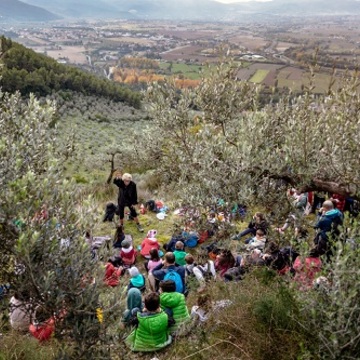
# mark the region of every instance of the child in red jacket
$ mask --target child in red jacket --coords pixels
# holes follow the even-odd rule
[[[122,247],[120,252],[120,256],[124,265],[127,267],[129,267],[135,264],[137,252],[133,247],[131,240],[126,239],[121,242]]]
[[[160,250],[160,246],[156,238],[157,232],[157,230],[149,230],[147,234],[147,237],[142,241],[140,253],[141,253],[141,255],[147,259],[150,259],[150,251],[151,249],[155,249]]]
[[[110,258],[106,264],[105,266],[105,270],[104,283],[109,286],[114,287],[119,285],[120,279],[123,269],[122,265],[121,267],[121,262],[119,258],[117,259]]]
[[[29,330],[32,336],[33,336],[38,340],[41,342],[49,340],[52,335],[53,335],[55,328],[55,321],[53,316],[49,318],[42,307],[39,307],[36,311],[36,321],[32,321],[34,322],[29,326]]]

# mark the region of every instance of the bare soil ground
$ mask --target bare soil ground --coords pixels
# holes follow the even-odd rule
[[[42,52],[46,51],[47,55],[55,59],[66,58],[68,59],[69,63],[76,64],[87,64],[87,60],[85,54],[86,49],[82,46],[61,46],[61,49],[49,50],[45,47],[41,47],[36,48],[36,51]]]
[[[264,47],[264,46],[269,42],[263,38],[250,35],[240,35],[229,38],[229,42],[235,44],[239,46],[242,46],[246,48],[250,51],[256,51],[256,50]]]

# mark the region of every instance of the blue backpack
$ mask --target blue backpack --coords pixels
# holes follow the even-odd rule
[[[184,243],[186,247],[193,248],[197,246],[199,238],[197,233],[191,232],[191,233],[183,231],[182,235],[185,240]]]
[[[165,275],[163,280],[166,281],[166,280],[170,280],[174,282],[176,286],[176,292],[183,293],[184,293],[184,287],[183,282],[181,277],[175,270],[171,269],[169,269],[167,273]]]

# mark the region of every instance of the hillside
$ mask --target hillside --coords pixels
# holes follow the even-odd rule
[[[64,91],[72,91],[81,93],[85,95],[93,95],[107,98],[117,102],[125,102],[137,108],[140,107],[140,95],[120,85],[110,81],[104,78],[102,79],[96,76],[76,68],[60,64],[56,61],[44,55],[40,54],[28,49],[21,45],[3,37],[1,39],[1,62],[4,66],[1,70],[1,85],[3,90],[12,93],[19,90],[22,95],[26,95],[33,93],[39,96],[45,96],[53,92]]]
[[[360,2],[355,0],[345,0],[340,2],[336,0],[304,0],[300,1],[292,0],[272,0],[274,1],[264,3],[252,2],[248,3],[248,10],[262,12],[270,14],[293,15],[312,15],[317,14],[322,15],[329,14],[333,15],[338,14],[355,14],[360,12]],[[244,5],[239,3],[240,4],[235,4],[237,8],[240,12],[244,9]]]
[[[265,15],[298,15],[349,14],[360,13],[360,2],[355,0],[346,0],[341,2],[334,0],[327,1],[323,0],[288,1],[284,0],[275,0],[267,2],[258,2],[254,1],[229,4],[220,3],[216,1],[208,0],[191,1],[189,0],[182,1],[176,0],[135,0],[131,1],[119,0],[101,0],[97,1],[91,0],[82,0],[74,2],[67,0],[62,1],[56,0],[50,3],[44,0],[26,0],[27,3],[44,7],[49,10],[68,17],[119,18],[125,18],[130,19],[135,18],[142,19],[146,18],[153,19],[183,19],[202,20],[209,19],[226,20],[245,16],[262,14]]]
[[[61,18],[51,12],[40,7],[28,4],[18,0],[0,0],[0,21],[49,21]]]

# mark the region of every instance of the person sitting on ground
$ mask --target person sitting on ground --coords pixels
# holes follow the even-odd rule
[[[125,207],[128,207],[130,211],[130,215],[134,220],[137,226],[137,229],[141,232],[145,231],[140,224],[138,219],[138,215],[134,206],[138,204],[136,184],[132,180],[132,175],[127,173],[122,175],[118,171],[115,176],[113,183],[119,187],[118,204],[118,208],[120,220],[120,225],[123,225],[124,218],[125,212]]]
[[[153,269],[162,263],[161,259],[159,255],[159,251],[156,249],[151,249],[149,253],[150,257],[150,259],[146,262],[144,264],[145,268],[148,273],[153,271]]]
[[[283,269],[287,266],[287,262],[286,259],[280,251],[279,247],[275,242],[271,241],[267,245],[265,249],[265,252],[262,257],[265,263],[265,265],[272,269],[277,271],[281,271]]]
[[[150,288],[154,291],[158,291],[158,285],[161,280],[173,280],[176,284],[176,291],[182,293],[186,294],[185,277],[185,268],[182,266],[176,266],[175,261],[175,255],[171,252],[167,252],[164,257],[164,259],[161,264],[154,268],[152,272],[149,273],[148,277]]]
[[[294,229],[294,235],[296,239],[298,232],[299,234],[300,226],[299,219],[296,214],[291,213],[287,218],[283,226],[275,229],[277,231],[281,234],[285,234],[284,233],[288,228],[293,227]]]
[[[244,236],[251,234],[254,236],[256,235],[256,231],[259,229],[263,230],[266,235],[269,225],[264,214],[259,212],[256,212],[253,218],[249,224],[247,229],[232,237],[232,240],[239,240]]]
[[[160,309],[160,298],[158,294],[153,292],[149,294],[145,297],[145,307],[142,313],[138,312],[136,316],[136,320],[134,323],[136,327],[128,337],[126,338],[125,343],[129,346],[132,351],[148,352],[159,351],[172,343],[172,337],[168,333],[168,328],[174,324],[174,321],[169,315]]]
[[[232,304],[232,300],[220,300],[213,303],[209,294],[200,294],[197,299],[197,305],[193,306],[191,310],[191,316],[193,319],[202,323],[206,322],[209,318],[212,312],[223,309],[228,306]]]
[[[9,316],[10,320],[10,325],[14,330],[23,332],[28,331],[30,323],[31,313],[31,304],[27,302],[29,301],[29,297],[27,293],[23,291],[24,292],[17,292],[11,297],[10,302]]]
[[[155,249],[160,250],[160,245],[157,240],[156,238],[157,232],[156,230],[149,230],[146,238],[144,238],[141,244],[141,249],[140,251],[141,255],[147,259],[151,258],[150,257],[150,251],[151,249]]]
[[[172,333],[176,332],[180,327],[190,319],[190,316],[186,304],[185,296],[182,294],[176,291],[176,285],[174,281],[170,280],[165,280],[160,282],[160,293],[161,291],[160,300],[160,304],[162,309],[166,312],[173,316],[175,322],[176,323],[169,328],[169,332]]]
[[[250,254],[246,254],[241,256],[237,256],[237,258],[235,266],[227,270],[224,275],[224,281],[238,281],[243,279],[244,274],[248,271],[254,266],[261,266],[265,265],[265,261],[264,261],[262,252],[258,249],[253,249]]]
[[[215,263],[215,269],[220,272],[219,274],[223,278],[226,271],[235,266],[235,259],[230,250],[226,249],[221,251],[219,255],[217,255]]]
[[[207,280],[216,279],[216,273],[215,266],[214,262],[207,257],[203,256],[204,255],[199,255],[199,260],[200,264],[195,263],[194,257],[189,253],[185,258],[186,264],[185,269],[186,267],[186,274],[189,276],[195,276],[200,285],[199,291],[202,291],[204,288]]]
[[[134,266],[129,269],[128,270],[129,273],[131,277],[128,287],[128,291],[129,290],[132,288],[136,288],[140,290],[141,292],[145,292],[146,288],[145,277],[141,274],[137,268],[137,267]]]
[[[118,225],[116,229],[115,235],[114,238],[113,247],[116,248],[121,248],[121,244],[124,239],[125,239],[125,235],[123,230],[123,226],[122,225]]]
[[[209,318],[209,314],[211,311],[212,305],[211,298],[209,294],[202,294],[198,296],[197,301],[197,305],[194,305],[191,309],[191,317],[197,321],[201,322],[202,323],[206,322]]]
[[[263,266],[265,265],[265,261],[264,261],[262,252],[258,249],[253,249],[250,254],[247,255],[242,257],[242,260],[240,265],[245,267],[246,268],[252,267],[255,266]]]
[[[138,312],[142,312],[143,306],[141,293],[139,289],[134,287],[134,288],[129,289],[128,293],[127,294],[127,309],[124,311],[122,319],[122,323],[126,325],[131,325],[132,321],[136,316]]]
[[[119,285],[120,279],[123,269],[122,264],[122,260],[119,258],[113,257],[108,260],[108,261],[105,266],[105,273],[104,280],[103,280],[106,285],[111,287],[115,287]]]
[[[168,252],[174,252],[175,250],[175,246],[178,241],[182,241],[184,243],[185,240],[182,235],[182,231],[179,230],[174,233],[169,242],[163,245],[164,250]]]
[[[182,266],[186,265],[186,263],[185,258],[187,254],[184,250],[184,243],[180,241],[177,241],[175,245],[175,249],[173,252],[173,253],[175,257],[175,263],[180,266]]]
[[[127,239],[123,240],[121,249],[120,254],[120,256],[122,260],[124,265],[128,267],[134,265],[136,261],[137,251],[134,249],[131,241]]]
[[[55,330],[55,321],[53,317],[45,311],[45,309],[41,306],[36,309],[35,316],[35,320],[30,324],[29,329],[31,335],[41,342],[49,340],[53,334]]]
[[[297,257],[293,265],[293,268],[295,271],[294,281],[298,283],[300,287],[300,290],[307,290],[312,288],[314,280],[317,275],[321,270],[322,264],[319,252],[317,248],[313,248],[305,259],[301,256]]]
[[[265,247],[266,241],[266,237],[264,232],[262,229],[258,229],[256,232],[256,233],[255,237],[251,238],[247,243],[246,249],[249,250],[258,249],[263,250]]]

